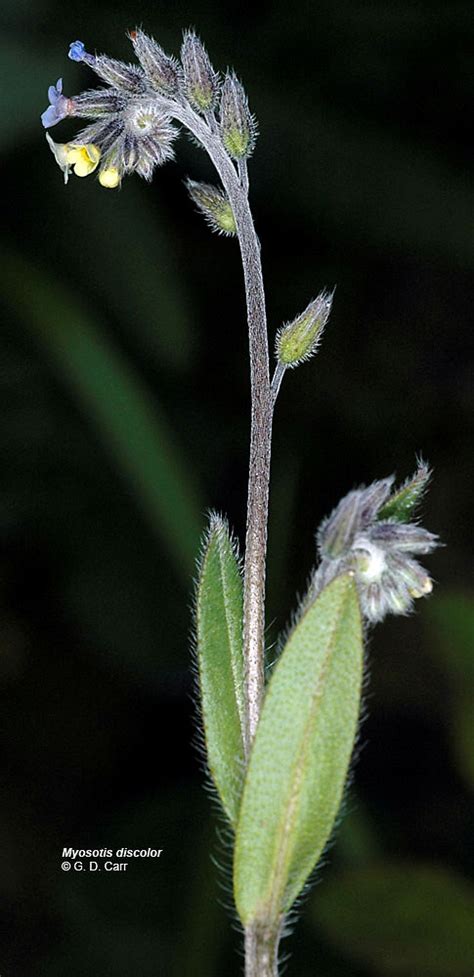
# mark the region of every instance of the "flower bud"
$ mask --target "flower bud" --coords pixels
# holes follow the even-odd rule
[[[219,86],[219,78],[213,68],[206,50],[203,44],[193,31],[185,31],[181,53],[181,58],[184,71],[184,80],[186,95],[192,107],[202,112],[210,111],[214,108]]]
[[[328,320],[331,309],[333,294],[323,291],[316,299],[311,302],[303,313],[292,322],[284,325],[277,333],[275,346],[276,354],[279,364],[284,367],[295,367],[315,354],[319,345],[324,328]]]
[[[73,97],[70,102],[69,114],[74,117],[83,117],[96,119],[112,115],[121,111],[124,105],[124,96],[116,90],[109,88],[105,89],[95,89],[87,91]]]
[[[398,574],[403,583],[407,586],[410,596],[415,599],[425,596],[431,593],[433,589],[433,582],[422,566],[416,561],[410,558],[408,560],[404,554],[396,553],[392,553],[390,559],[393,570]]]
[[[436,536],[417,524],[407,524],[394,521],[377,521],[374,525],[372,531],[372,538],[389,550],[395,549],[425,554],[430,552],[438,545]]]
[[[429,595],[433,588],[433,581],[413,556],[432,552],[439,544],[438,537],[416,524],[381,518],[392,498],[396,498],[414,480],[392,493],[393,476],[351,492],[342,500],[328,519],[324,521],[318,533],[318,547],[322,560],[314,578],[312,593],[317,593],[339,574],[345,572],[353,573],[357,587],[362,615],[370,623],[381,621],[388,614],[407,614],[412,610],[414,600]]]
[[[146,86],[142,70],[137,67],[108,57],[104,55],[100,55],[95,58],[93,68],[97,75],[110,85],[125,93],[142,94],[145,90]]]
[[[222,89],[220,107],[220,129],[222,141],[227,151],[231,157],[238,160],[249,157],[254,147],[256,138],[256,122],[250,111],[246,94],[242,85],[234,74],[227,74]]]
[[[187,179],[186,186],[191,198],[205,218],[211,229],[222,235],[229,236],[234,236],[236,232],[235,220],[231,205],[225,193],[219,188],[209,184],[195,182]]]
[[[352,491],[340,501],[338,505],[331,515],[323,521],[318,531],[317,537],[319,552],[323,558],[335,559],[345,554],[351,547],[359,526],[360,492]]]
[[[99,171],[99,183],[105,188],[116,188],[120,186],[121,178],[120,172],[116,166],[109,165]]]
[[[142,69],[111,58],[105,55],[93,55],[87,52],[83,41],[77,40],[70,44],[68,56],[73,61],[85,63],[94,70],[96,74],[108,84],[116,88],[121,92],[137,94],[144,92],[146,87]]]
[[[141,30],[129,31],[129,36],[134,48],[135,53],[142,66],[147,78],[154,89],[166,95],[173,95],[177,93],[180,83],[180,67],[176,59],[167,55],[154,39],[146,34]]]
[[[420,459],[414,475],[408,479],[393,493],[379,512],[378,518],[385,520],[390,519],[399,522],[405,522],[410,519],[426,492],[431,476],[431,471],[428,465]]]

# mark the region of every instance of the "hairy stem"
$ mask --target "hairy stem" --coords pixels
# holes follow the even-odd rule
[[[264,288],[259,244],[248,199],[248,181],[246,163],[241,164],[236,168],[223,148],[218,133],[188,107],[173,104],[172,114],[190,130],[206,149],[218,173],[233,209],[243,264],[248,323],[251,383],[251,427],[244,578],[244,618],[243,637],[245,668],[245,689],[246,717],[244,736],[245,753],[248,758],[260,715],[264,688],[264,646],[266,559],[272,424],[274,400],[270,380],[268,340]],[[245,977],[278,977],[277,958],[279,935],[277,931],[268,932],[260,927],[248,926],[245,932]]]
[[[286,371],[286,367],[282,363],[278,362],[274,372],[271,384],[271,389],[273,404],[274,406],[276,401],[284,375]]]
[[[264,291],[259,247],[245,190],[240,190],[236,218],[243,264],[247,304],[251,382],[251,427],[244,578],[244,627],[243,636],[246,667],[246,695],[248,708],[246,742],[246,749],[248,754],[258,724],[264,687],[264,647],[266,556],[273,405],[270,386],[268,345]]]
[[[246,168],[237,170],[223,148],[218,134],[212,131],[202,118],[187,107],[172,103],[172,114],[190,130],[206,149],[217,170],[234,212],[242,259],[246,295],[249,341],[251,384],[251,427],[244,580],[244,623],[243,636],[246,677],[245,699],[246,705],[245,751],[248,756],[259,718],[264,686],[264,646],[267,531],[273,407],[270,379],[268,342],[264,288],[259,245],[248,200],[246,174]]]
[[[238,161],[238,170],[240,182],[246,194],[248,194],[249,188],[249,180],[248,175],[247,160],[243,159]]]
[[[248,926],[245,931],[245,977],[278,977],[278,949],[280,934],[280,928],[269,930],[265,929],[256,924]]]

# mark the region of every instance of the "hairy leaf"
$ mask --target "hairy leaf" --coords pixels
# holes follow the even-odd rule
[[[235,824],[239,809],[243,768],[243,738],[242,733],[244,718],[243,682],[244,676],[242,641],[243,601],[242,577],[235,545],[230,537],[227,523],[217,515],[212,515],[201,562],[198,581],[196,608],[197,646],[200,698],[208,767],[225,811],[231,822]]]
[[[341,801],[357,730],[362,678],[362,631],[356,589],[351,576],[346,574],[337,578],[306,608],[290,636],[271,678],[249,762],[236,838],[234,881],[236,905],[242,921],[273,925],[290,908],[317,862],[331,834]]]

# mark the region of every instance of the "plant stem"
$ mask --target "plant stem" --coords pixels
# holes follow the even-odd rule
[[[259,719],[264,687],[264,648],[266,557],[273,406],[270,384],[268,342],[264,290],[259,247],[246,192],[239,188],[234,208],[243,264],[248,316],[251,385],[251,426],[246,539],[244,570],[244,617],[243,640],[246,671],[247,726],[245,747],[248,756]]]
[[[235,195],[226,187],[235,215],[243,264],[248,318],[251,383],[251,426],[244,577],[244,613],[243,642],[245,666],[247,721],[245,736],[245,751],[248,758],[260,715],[264,689],[264,645],[266,562],[273,403],[270,381],[268,341],[264,289],[259,245],[247,196],[246,179]],[[257,928],[250,926],[245,930],[245,977],[277,977],[278,937],[275,933],[271,941]]]
[[[248,175],[247,160],[243,159],[238,161],[238,170],[240,182],[247,196],[248,195],[249,187],[249,180]]]
[[[251,426],[244,579],[244,609],[243,642],[245,666],[245,687],[246,719],[244,733],[244,747],[247,760],[259,720],[264,690],[264,645],[266,564],[271,442],[274,399],[271,387],[265,297],[259,244],[248,199],[248,179],[245,161],[236,168],[223,148],[218,133],[188,107],[169,103],[172,114],[190,130],[206,149],[219,175],[233,210],[242,259],[245,286],[249,339],[251,394]],[[267,932],[260,927],[248,926],[245,932],[245,977],[277,977],[277,957],[279,932]]]
[[[173,115],[188,128],[206,149],[218,173],[233,209],[241,253],[245,285],[249,338],[251,393],[251,425],[246,540],[244,568],[244,620],[243,635],[244,657],[246,665],[245,696],[247,711],[244,739],[245,752],[248,757],[259,719],[264,687],[264,646],[266,557],[273,401],[271,390],[265,300],[259,241],[256,234],[247,194],[246,168],[239,167],[238,172],[223,147],[217,132],[212,132],[204,120],[186,106],[169,103]]]
[[[278,977],[278,949],[280,933],[280,929],[268,931],[255,924],[246,928],[245,935],[245,977]]]
[[[277,398],[284,375],[286,371],[286,367],[282,363],[278,362],[275,368],[271,384],[271,391],[272,395],[273,405],[274,406]]]

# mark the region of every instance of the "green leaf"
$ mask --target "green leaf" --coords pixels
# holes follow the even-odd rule
[[[474,957],[474,890],[465,879],[437,866],[381,863],[368,869],[347,872],[332,879],[319,889],[313,902],[314,914],[319,930],[352,962],[368,968],[382,977],[457,977],[461,974],[471,974]]]
[[[244,674],[242,639],[243,613],[243,585],[236,545],[229,533],[227,523],[216,514],[212,514],[199,570],[196,604],[197,652],[201,707],[208,767],[225,811],[233,825],[236,821],[240,803],[243,767],[243,748],[244,702],[243,692]]]
[[[402,523],[410,521],[428,486],[431,476],[431,472],[428,465],[420,460],[418,467],[413,476],[409,479],[393,493],[378,513],[378,520],[390,519]]]
[[[187,575],[191,567],[200,524],[199,507],[192,486],[192,479],[156,400],[152,397],[132,368],[73,293],[53,276],[47,275],[22,258],[2,250],[0,254],[0,280],[6,300],[49,357],[56,371],[68,386],[99,434],[109,454],[131,485],[139,502],[153,529],[166,543],[179,575]]]
[[[271,927],[291,907],[326,846],[340,806],[357,730],[361,692],[363,647],[360,614],[353,578],[347,574],[335,579],[304,612],[290,635],[270,681],[249,762],[236,838],[234,873],[234,889],[237,908],[243,924],[255,921]]]

